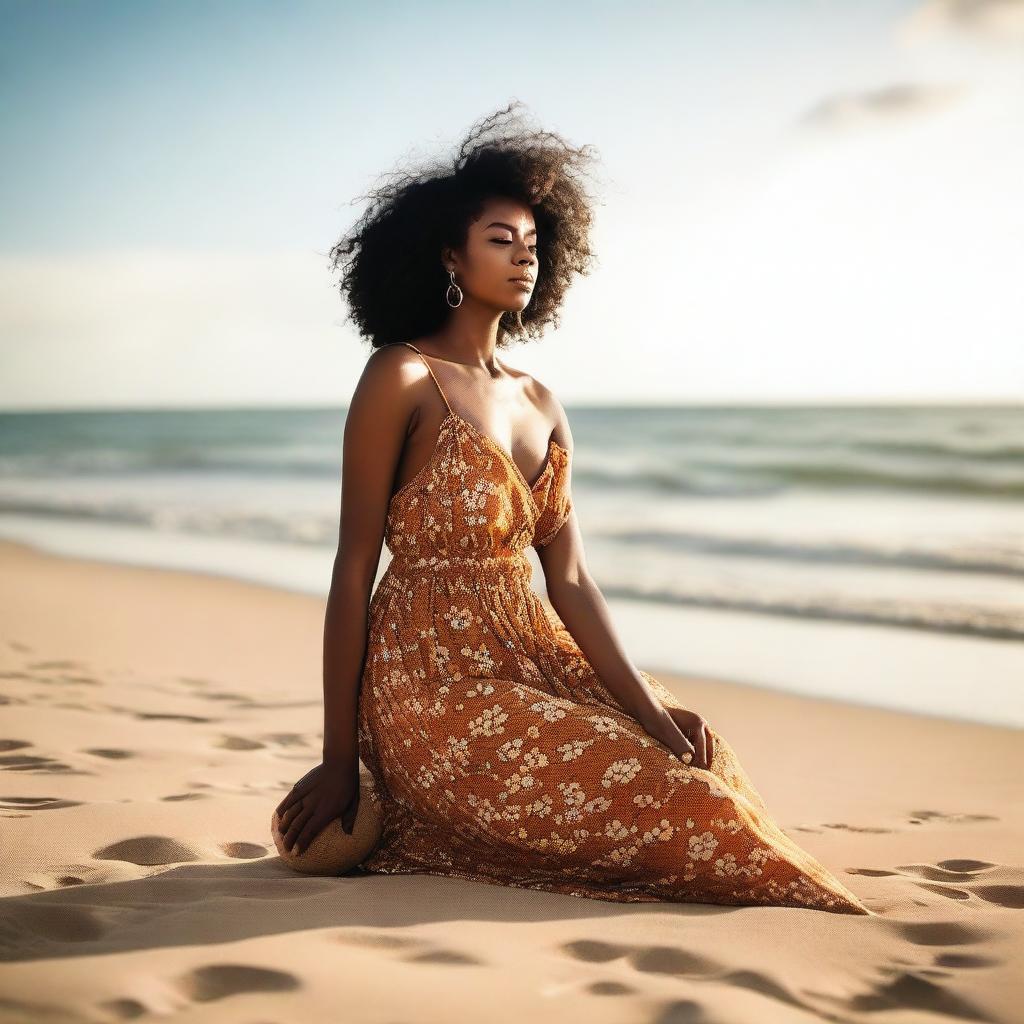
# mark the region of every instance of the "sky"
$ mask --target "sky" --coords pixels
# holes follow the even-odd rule
[[[5,186],[0,192],[0,409],[129,408],[237,405],[346,405],[371,348],[349,324],[327,253],[363,210],[357,199],[388,171],[449,153],[474,122],[518,99],[534,121],[600,154],[595,269],[568,292],[558,328],[505,354],[505,362],[533,373],[568,405],[1024,401],[1024,0],[673,0],[661,3],[414,3],[0,0],[0,130]]]

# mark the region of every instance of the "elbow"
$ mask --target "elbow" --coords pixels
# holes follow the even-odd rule
[[[555,606],[561,597],[577,594],[595,584],[584,565],[575,564],[564,569],[554,570],[545,573],[545,586],[549,600]]]
[[[372,560],[356,553],[346,552],[340,547],[334,558],[331,580],[332,588],[344,589],[349,592],[356,591],[369,591],[375,578],[379,558]]]

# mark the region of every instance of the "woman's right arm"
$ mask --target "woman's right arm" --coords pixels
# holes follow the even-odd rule
[[[422,375],[409,368],[411,350],[402,345],[377,350],[371,354],[354,391],[344,425],[339,536],[326,607],[323,641],[323,678],[324,718],[322,764],[299,780],[277,808],[286,847],[301,853],[329,822],[339,816],[346,831],[351,832],[358,808],[359,788],[357,721],[360,682],[366,657],[369,603],[383,542],[386,515],[397,466],[416,407],[415,388],[409,384]]]
[[[356,715],[367,640],[367,611],[381,552],[388,503],[407,428],[408,416],[400,415],[396,396],[402,389],[396,379],[396,353],[379,350],[370,357],[353,395],[344,426],[341,483],[341,511],[338,542],[327,601],[323,642],[324,760],[350,765],[359,759],[356,744]]]

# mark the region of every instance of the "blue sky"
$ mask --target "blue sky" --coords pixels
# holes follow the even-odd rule
[[[437,156],[480,117],[520,98],[538,122],[601,152],[602,189],[596,234],[599,268],[571,290],[559,331],[507,355],[572,403],[1024,399],[1024,300],[1018,282],[1024,262],[1024,5],[1019,0],[895,2],[518,3],[512,6],[462,3],[42,2],[0,2],[0,122],[6,185],[0,197],[0,408],[346,402],[369,349],[349,327],[325,254],[362,209],[348,204],[400,161]]]

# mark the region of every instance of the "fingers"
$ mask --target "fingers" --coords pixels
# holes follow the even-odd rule
[[[301,804],[297,802],[289,807],[283,815],[279,815],[279,829],[283,836],[298,812],[301,810]]]
[[[706,740],[708,755],[707,761],[709,766],[713,762],[715,754],[715,745],[713,732],[710,726],[705,723],[704,730]]]
[[[348,834],[352,834],[354,828],[354,824],[358,813],[359,802],[359,798],[357,795],[342,816],[341,821],[343,830]]]
[[[319,817],[311,817],[306,823],[296,841],[293,850],[294,855],[300,855],[307,849],[309,845],[323,829],[327,822]]]
[[[296,782],[288,793],[277,806],[276,811],[279,818],[283,817],[285,811],[299,799],[315,787],[319,766],[316,766]]]
[[[695,754],[695,749],[689,738],[683,730],[677,726],[677,732],[679,737],[682,741],[682,749],[677,752],[677,756],[682,760],[685,754],[689,753],[692,761]]]
[[[284,815],[289,808],[295,806],[300,799],[313,787],[309,786],[303,786],[300,781],[294,785],[290,791],[280,803],[277,808],[278,817],[282,819]]]
[[[693,730],[687,731],[677,721],[677,731],[683,742],[685,748],[676,755],[682,760],[686,753],[691,754],[690,763],[698,767],[704,767],[699,758],[703,756],[703,744],[699,744],[695,743],[690,734]]]
[[[295,817],[291,823],[284,837],[284,847],[292,853],[296,853],[295,844],[298,837],[307,823],[313,817],[313,811],[304,807]]]
[[[695,730],[694,737],[694,745],[696,749],[696,755],[695,759],[697,766],[706,769],[709,763],[707,757],[706,740],[703,725]]]

